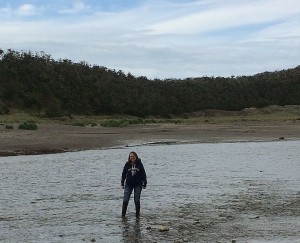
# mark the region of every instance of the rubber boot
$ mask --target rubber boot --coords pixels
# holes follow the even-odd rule
[[[122,217],[123,219],[126,215],[127,207],[128,207],[128,203],[124,202],[123,201],[122,212]]]
[[[139,202],[135,202],[136,216],[136,218],[139,218],[140,216],[140,200]]]

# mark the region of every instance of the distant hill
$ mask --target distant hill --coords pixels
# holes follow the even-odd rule
[[[17,109],[40,112],[49,117],[71,114],[88,115],[113,114],[121,114],[142,117],[153,115],[167,116],[209,109],[215,109],[231,111],[237,111],[249,107],[262,107],[270,105],[300,105],[300,66],[286,70],[262,73],[251,76],[242,76],[226,78],[222,77],[206,77],[179,79],[151,80],[145,77],[135,77],[129,73],[125,74],[121,71],[112,70],[102,66],[91,66],[85,62],[75,63],[67,59],[53,60],[51,56],[44,53],[20,52],[10,50],[4,51],[0,49],[0,114],[7,113],[12,109]]]

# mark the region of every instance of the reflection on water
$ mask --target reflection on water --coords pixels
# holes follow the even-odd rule
[[[281,141],[279,142],[242,143],[232,143],[152,146],[104,150],[48,155],[8,157],[0,158],[0,241],[7,242],[76,242],[96,240],[98,242],[131,242],[154,241],[161,242],[171,240],[176,240],[180,233],[170,226],[170,232],[163,234],[158,233],[154,230],[148,230],[147,226],[163,225],[167,222],[179,220],[175,217],[188,217],[187,212],[180,216],[186,205],[206,205],[214,203],[220,203],[220,199],[230,197],[229,199],[247,195],[257,195],[269,193],[276,195],[280,193],[280,197],[292,195],[300,191],[299,175],[300,169],[300,141]],[[121,221],[121,209],[123,192],[120,186],[120,179],[123,166],[131,150],[135,150],[140,156],[147,172],[149,184],[146,190],[142,190],[141,201],[141,219],[136,221],[134,211],[133,197],[130,201],[127,220]]]
[[[122,220],[123,224],[122,226],[122,230],[123,242],[126,243],[141,242],[142,239],[141,228],[140,220],[139,219],[135,219],[134,222],[131,222],[127,219],[129,218],[126,218]]]

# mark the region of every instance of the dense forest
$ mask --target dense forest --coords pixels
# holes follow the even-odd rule
[[[129,73],[109,69],[103,66],[91,65],[85,62],[75,63],[67,59],[54,60],[51,56],[44,53],[37,53],[9,50],[4,51],[0,49],[0,114],[8,113],[13,109],[17,109],[40,112],[50,117],[71,114],[91,115],[112,114],[120,114],[146,117],[151,115],[168,116],[207,109],[240,110],[249,107],[263,107],[269,105],[300,105],[300,66],[292,69],[257,74],[252,76],[224,77],[206,77],[179,79],[157,79],[151,80],[144,76],[136,77]]]

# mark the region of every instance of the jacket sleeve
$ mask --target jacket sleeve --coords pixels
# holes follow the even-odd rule
[[[143,164],[142,166],[142,171],[141,169],[142,178],[142,182],[144,187],[148,186],[147,185],[147,177]]]
[[[121,178],[121,186],[124,186],[124,184],[126,177],[127,172],[126,171],[126,165],[125,163],[123,170]]]

